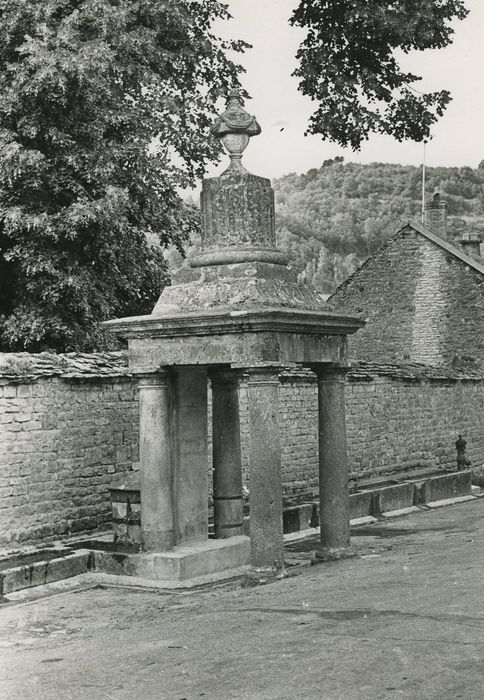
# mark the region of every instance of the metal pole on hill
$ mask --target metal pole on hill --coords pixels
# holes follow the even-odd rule
[[[422,225],[424,222],[425,200],[425,191],[426,169],[426,140],[423,143],[423,153],[422,176],[422,186],[421,209],[421,219]]]

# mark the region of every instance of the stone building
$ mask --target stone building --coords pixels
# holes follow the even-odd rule
[[[484,369],[484,261],[480,254],[480,237],[474,234],[466,234],[457,246],[446,239],[446,206],[437,192],[425,210],[424,225],[410,222],[398,231],[334,292],[329,301],[344,312],[356,313],[367,319],[367,325],[349,340],[350,359],[354,361],[401,362],[415,362],[433,366],[462,367],[479,370]]]

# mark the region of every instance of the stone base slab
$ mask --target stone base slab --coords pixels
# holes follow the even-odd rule
[[[434,509],[465,502],[476,499],[476,496],[470,495],[468,496],[464,496],[428,502],[426,505],[427,508]]]
[[[155,581],[184,581],[248,565],[250,558],[250,539],[245,536],[237,536],[228,539],[220,540],[207,540],[176,547],[172,550],[158,553],[124,554],[103,551],[94,551],[95,571],[120,576],[132,576]]]

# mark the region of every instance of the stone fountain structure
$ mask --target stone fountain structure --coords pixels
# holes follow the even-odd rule
[[[321,500],[321,546],[324,553],[349,546],[348,472],[346,454],[344,387],[348,336],[362,326],[361,320],[334,312],[310,285],[299,283],[286,255],[276,245],[273,190],[268,179],[251,174],[242,165],[242,154],[250,139],[261,132],[256,119],[245,111],[239,93],[230,93],[226,110],[212,127],[212,135],[221,139],[230,157],[230,165],[220,176],[204,180],[201,198],[202,251],[189,261],[194,273],[191,281],[176,281],[164,289],[151,315],[113,320],[106,324],[111,331],[128,342],[130,370],[138,376],[140,415],[140,472],[142,553],[131,557],[130,572],[149,577],[183,579],[249,564],[254,573],[264,575],[284,570],[282,516],[281,452],[278,418],[279,373],[289,366],[310,367],[318,376],[319,406],[319,448]],[[249,422],[250,538],[243,536],[242,492],[238,384],[243,375],[248,384]],[[213,483],[215,540],[208,536],[207,381],[211,383],[213,426]]]

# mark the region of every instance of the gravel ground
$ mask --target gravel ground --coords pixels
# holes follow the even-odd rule
[[[211,700],[320,698],[333,700],[393,698],[453,700],[459,698],[479,699],[484,697],[484,499],[353,529],[353,543],[360,557],[301,569],[298,575],[262,586],[244,588],[235,582],[192,592],[169,592],[97,587],[52,596],[33,601],[0,606],[0,699],[13,700],[35,697],[42,700],[127,699]],[[293,560],[308,560],[315,540],[290,544],[289,557]]]

